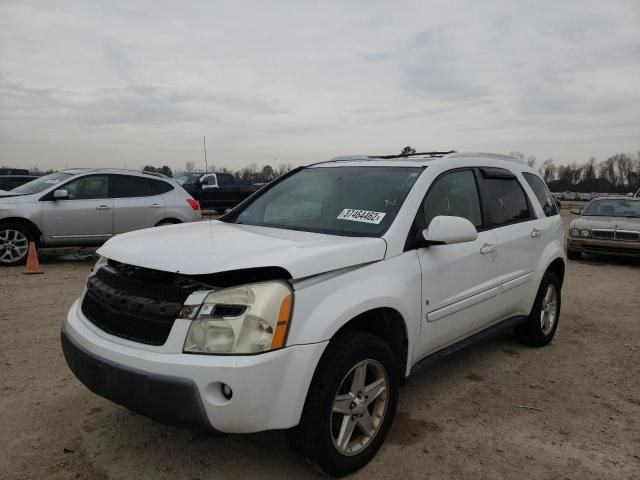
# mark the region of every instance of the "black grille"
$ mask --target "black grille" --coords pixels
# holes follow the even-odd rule
[[[82,311],[89,321],[101,329],[113,335],[142,343],[153,345],[161,345],[165,343],[175,320],[179,315],[181,307],[192,291],[196,290],[197,286],[184,287],[176,285],[176,277],[172,274],[125,266],[117,268],[110,265],[101,267],[87,282],[87,290],[82,305]]]
[[[603,230],[593,230],[591,234],[593,239],[608,240],[613,240],[614,238],[614,233],[613,231]]]
[[[616,240],[625,241],[639,241],[640,239],[640,233],[635,232],[617,231],[615,233],[615,238]]]

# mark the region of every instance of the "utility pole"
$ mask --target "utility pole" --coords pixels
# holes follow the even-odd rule
[[[203,143],[204,155],[205,169],[205,173],[209,172],[208,171],[207,161],[206,148],[206,139],[204,135],[203,138]]]

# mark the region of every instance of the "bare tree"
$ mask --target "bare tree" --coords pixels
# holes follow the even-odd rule
[[[193,161],[187,161],[185,165],[185,171],[188,172],[192,172],[195,168],[195,162]]]
[[[555,180],[558,168],[555,164],[553,159],[547,158],[543,163],[539,170],[540,173],[547,184]]]
[[[411,147],[412,146],[405,146],[402,150],[400,154],[403,155],[415,154],[416,153],[416,149]]]

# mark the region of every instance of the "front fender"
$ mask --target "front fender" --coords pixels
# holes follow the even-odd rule
[[[412,364],[414,347],[420,333],[420,322],[421,274],[416,252],[410,251],[389,259],[326,274],[306,280],[294,283],[295,291],[294,312],[288,339],[288,345],[312,343],[329,340],[350,320],[365,312],[378,308],[389,308],[398,312],[403,318],[406,330],[408,339],[407,368]]]

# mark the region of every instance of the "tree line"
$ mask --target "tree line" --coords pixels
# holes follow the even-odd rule
[[[627,193],[635,190],[640,187],[640,150],[636,155],[628,153],[617,153],[598,163],[593,156],[584,163],[572,162],[562,165],[556,165],[555,161],[550,158],[544,161],[540,167],[539,172],[552,191],[598,192],[607,193]]]

